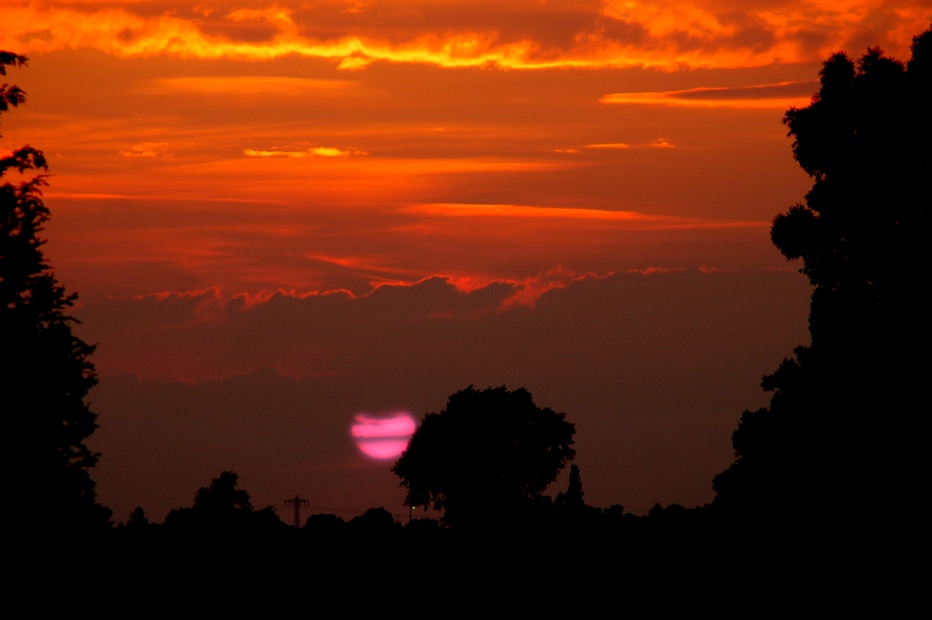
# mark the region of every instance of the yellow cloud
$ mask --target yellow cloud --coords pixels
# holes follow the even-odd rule
[[[317,147],[299,151],[275,150],[263,150],[245,149],[243,154],[248,157],[271,158],[294,158],[317,157],[338,157],[361,156],[368,156],[367,152],[359,150],[343,150],[331,147]]]
[[[308,150],[310,154],[320,157],[344,157],[352,155],[355,156],[364,156],[369,154],[359,150],[341,150],[336,148],[326,147],[317,147]]]
[[[153,158],[163,154],[168,143],[152,142],[148,142],[140,144],[134,145],[130,149],[118,151],[121,156],[131,158]]]
[[[373,62],[372,58],[361,56],[347,56],[341,60],[337,68],[341,70],[350,70],[348,71],[362,70],[368,67]]]
[[[258,60],[292,56],[332,59],[340,69],[359,70],[376,61],[429,64],[446,67],[498,67],[512,69],[587,67],[750,67],[789,62],[817,62],[848,43],[860,45],[866,34],[894,55],[906,55],[911,37],[932,23],[932,6],[925,0],[794,0],[770,9],[766,3],[747,4],[738,0],[606,0],[600,7],[591,2],[546,4],[529,0],[517,0],[497,6],[475,0],[454,0],[416,5],[386,0],[376,0],[360,5],[331,2],[306,4],[293,0],[257,0],[249,7],[220,1],[208,8],[182,9],[167,5],[165,12],[152,11],[152,3],[114,0],[100,3],[50,0],[40,3],[18,2],[4,8],[0,47],[30,53],[81,48],[97,49],[117,56],[177,55],[183,57]]]
[[[664,138],[659,138],[652,143],[644,144],[632,145],[625,143],[599,143],[586,145],[584,148],[588,149],[603,150],[624,150],[636,147],[639,148],[645,147],[668,148],[674,148],[674,145]]]

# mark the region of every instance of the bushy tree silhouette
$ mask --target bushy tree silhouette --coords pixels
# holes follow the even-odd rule
[[[803,512],[837,518],[843,513],[859,514],[867,501],[889,509],[907,502],[924,486],[924,439],[917,418],[926,409],[929,369],[932,236],[929,227],[929,210],[932,200],[932,28],[913,39],[912,59],[905,65],[872,48],[855,64],[844,52],[833,55],[822,65],[820,89],[806,108],[791,108],[784,117],[799,165],[815,180],[803,203],[774,218],[771,234],[774,244],[789,260],[802,259],[802,271],[813,285],[809,319],[811,344],[795,349],[795,358],[785,360],[774,374],[764,378],[763,389],[774,392],[769,408],[745,412],[732,438],[737,461],[714,480],[717,506],[776,517]]]
[[[196,494],[193,508],[206,513],[221,514],[237,511],[249,512],[253,510],[249,494],[246,490],[238,488],[238,475],[231,471],[223,471],[220,476],[211,480],[209,487],[201,487]]]
[[[573,447],[574,424],[565,421],[565,414],[536,406],[530,393],[523,389],[510,391],[503,387],[477,391],[471,386],[450,396],[446,408],[439,413],[428,413],[415,432],[407,449],[393,467],[393,472],[401,478],[401,485],[407,489],[406,505],[429,507],[444,511],[443,521],[452,526],[482,527],[520,518],[540,504],[545,490],[575,454]]]
[[[110,511],[96,503],[95,485],[87,470],[97,463],[98,456],[83,443],[96,428],[95,415],[84,401],[90,388],[96,383],[93,364],[88,359],[94,348],[72,334],[73,319],[67,312],[77,297],[58,284],[42,252],[43,239],[38,236],[50,214],[41,198],[41,187],[46,184],[46,176],[41,174],[17,184],[5,182],[0,186],[0,347],[4,360],[0,391],[10,439],[17,445],[19,476],[13,503],[29,508],[30,525],[56,532],[109,527]],[[30,170],[48,170],[43,152],[26,145],[0,159],[0,178],[13,169],[22,174]],[[0,113],[23,103],[26,95],[17,86],[0,84]],[[8,52],[0,52],[0,74],[5,75],[7,67],[24,66],[27,58]]]
[[[166,517],[165,524],[170,530],[185,533],[202,534],[208,532],[224,535],[232,533],[247,534],[265,532],[277,532],[287,527],[277,516],[273,507],[269,506],[257,511],[253,509],[249,492],[238,487],[239,475],[232,471],[224,471],[217,478],[213,478],[208,486],[199,488],[195,495],[193,507],[189,508],[172,509]]]

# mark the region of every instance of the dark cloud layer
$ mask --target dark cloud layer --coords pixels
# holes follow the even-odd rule
[[[597,505],[620,503],[642,513],[656,502],[694,504],[711,500],[711,477],[731,459],[729,436],[742,410],[766,402],[758,382],[806,338],[808,287],[801,275],[789,272],[740,273],[681,271],[581,279],[543,294],[534,306],[501,307],[519,285],[499,282],[466,294],[439,277],[412,286],[385,286],[362,298],[339,293],[304,297],[280,294],[248,305],[244,299],[225,300],[213,293],[108,300],[80,309],[84,335],[101,344],[96,357],[104,378],[90,396],[101,423],[92,445],[104,455],[97,475],[101,496],[122,519],[138,503],[159,519],[172,506],[187,505],[196,488],[224,469],[235,468],[259,504],[278,503],[298,492],[316,505],[360,511],[379,504],[399,513],[402,495],[386,464],[366,462],[349,441],[348,426],[355,413],[406,409],[419,416],[442,408],[448,395],[469,385],[527,387],[538,403],[565,412],[577,426],[577,447],[588,500]],[[218,379],[183,382],[169,377],[197,376],[200,368]]]

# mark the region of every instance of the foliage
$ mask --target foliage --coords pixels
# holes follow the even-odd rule
[[[245,490],[238,487],[239,475],[232,471],[224,471],[216,478],[211,479],[209,486],[199,488],[195,495],[192,508],[171,509],[165,520],[165,526],[175,531],[199,534],[207,532],[222,534],[236,531],[241,534],[278,531],[288,527],[276,516],[274,507],[269,506],[260,510],[254,510],[249,493]]]
[[[71,325],[76,321],[67,313],[77,296],[66,294],[55,278],[41,250],[45,242],[39,235],[50,215],[41,198],[41,187],[46,184],[46,176],[42,174],[16,184],[7,181],[0,185],[0,340],[6,361],[2,381],[5,412],[21,454],[20,470],[26,472],[17,501],[36,510],[35,527],[53,527],[58,531],[109,526],[110,511],[96,504],[95,486],[88,472],[99,458],[83,443],[96,428],[96,416],[84,401],[89,390],[96,382],[93,365],[88,358],[95,348],[73,335]],[[32,170],[48,170],[43,152],[24,145],[0,160],[0,178],[13,169],[22,174]],[[17,87],[2,83],[0,87],[0,113],[25,102],[25,94]],[[7,66],[24,66],[27,58],[7,52],[0,52],[0,74],[5,75]]]
[[[450,396],[446,408],[439,413],[428,413],[415,432],[407,449],[393,467],[393,472],[401,478],[401,485],[407,489],[406,505],[429,507],[444,511],[444,522],[456,526],[471,526],[518,517],[541,503],[545,489],[575,455],[573,447],[574,424],[565,421],[565,414],[536,406],[530,393],[523,389],[509,391],[504,387],[477,391],[471,386]]]
[[[372,537],[383,537],[397,535],[402,531],[402,525],[395,520],[392,514],[383,507],[369,509],[363,514],[353,518],[349,521],[348,526],[349,530],[357,536]]]
[[[932,156],[932,28],[913,39],[912,58],[906,66],[872,47],[856,64],[844,52],[833,55],[822,65],[820,89],[807,107],[787,111],[784,121],[793,140],[793,156],[815,182],[802,203],[775,217],[771,233],[773,242],[789,260],[802,259],[802,271],[813,285],[809,322],[812,345],[797,347],[794,358],[785,360],[774,374],[764,378],[763,389],[774,392],[769,408],[745,412],[732,438],[737,461],[715,479],[716,505],[771,514],[800,509],[831,516],[869,499],[884,504],[900,501],[918,489],[923,447],[919,444],[912,413],[925,408],[930,346],[930,244],[929,216]]]
[[[566,491],[558,493],[554,503],[556,508],[567,511],[580,510],[585,509],[584,492],[579,469],[576,464],[571,464],[568,486]]]
[[[131,513],[130,517],[125,526],[127,528],[134,530],[142,530],[148,528],[150,525],[149,521],[145,514],[143,507],[136,507]]]
[[[253,510],[249,494],[246,490],[238,488],[238,475],[231,471],[223,471],[219,477],[212,479],[209,487],[200,487],[195,496],[194,509],[210,513],[223,513],[235,511],[244,511],[248,512]]]

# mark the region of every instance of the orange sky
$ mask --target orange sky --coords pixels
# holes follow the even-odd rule
[[[904,58],[911,37],[932,19],[932,7],[923,1],[773,2],[513,2],[498,6],[473,1],[381,2],[209,2],[192,6],[160,1],[15,2],[5,3],[0,47],[31,56],[31,68],[12,77],[30,94],[29,105],[4,123],[4,145],[31,143],[49,153],[54,177],[47,197],[58,215],[51,231],[62,276],[88,297],[219,286],[226,295],[284,288],[304,291],[345,287],[361,294],[378,282],[411,282],[436,273],[476,279],[522,278],[562,266],[572,271],[606,273],[634,268],[776,266],[780,260],[761,240],[774,213],[799,199],[808,182],[789,157],[781,115],[786,108],[809,101],[820,60],[840,48],[856,53],[875,43]],[[630,211],[633,217],[594,219],[595,211]],[[709,248],[726,241],[742,247],[728,256]],[[674,257],[657,244],[674,239],[681,248]]]
[[[228,1],[181,4],[165,0],[6,1],[0,13],[0,48],[30,56],[29,68],[6,76],[28,93],[28,104],[3,116],[1,149],[29,143],[50,156],[48,255],[65,286],[81,294],[82,335],[100,344],[94,360],[104,381],[91,398],[101,403],[101,494],[123,520],[135,504],[149,501],[156,520],[222,469],[235,468],[270,503],[303,491],[301,466],[266,465],[271,457],[218,457],[180,470],[171,482],[154,474],[158,446],[177,451],[179,443],[163,428],[150,456],[126,456],[131,429],[108,435],[135,408],[155,416],[161,405],[119,390],[107,379],[135,372],[143,382],[184,380],[171,395],[270,368],[298,382],[355,376],[349,391],[368,394],[355,406],[342,402],[332,382],[325,412],[295,396],[292,407],[327,420],[332,433],[361,408],[408,407],[417,415],[442,408],[446,396],[472,382],[527,387],[539,401],[580,421],[578,453],[590,501],[599,505],[617,502],[643,512],[655,501],[695,504],[711,499],[710,477],[730,461],[728,434],[743,409],[764,403],[758,380],[805,338],[806,287],[768,242],[770,219],[803,197],[810,182],[792,159],[781,117],[789,106],[807,104],[822,60],[839,49],[857,56],[872,44],[906,60],[911,37],[932,23],[932,6],[924,0],[531,1]],[[339,495],[339,476],[328,478],[331,501],[354,509],[400,501],[394,482],[350,450],[312,442],[326,471],[352,471],[359,497]],[[683,437],[651,427],[651,395],[678,385],[684,400],[670,408],[688,417],[689,403],[706,403],[708,425]],[[642,303],[656,306],[639,328],[619,319],[613,298],[636,277],[654,281]],[[619,376],[603,369],[661,354],[651,369],[667,378],[629,393],[615,391]],[[471,353],[449,368],[421,363],[441,347],[437,339],[469,326],[487,326],[461,342]],[[554,334],[579,332],[567,322],[587,325],[615,349],[553,357],[569,345]],[[630,329],[685,334],[692,328],[718,337],[680,336],[659,354],[649,339],[634,346]],[[340,334],[369,334],[367,342],[303,330],[302,323],[328,320]],[[695,309],[697,288],[715,279],[716,311]],[[397,351],[388,375],[380,377],[372,346]],[[278,332],[292,335],[244,348],[244,334]],[[546,314],[554,295],[567,295],[574,312]],[[409,327],[384,341],[377,333],[393,320]],[[713,349],[712,376],[701,375],[702,347]],[[549,368],[502,360],[513,353],[516,359],[549,359]],[[634,452],[612,455],[612,433]],[[376,294],[401,300],[383,314]],[[752,303],[739,330],[731,312]],[[672,464],[688,445],[694,461]],[[322,308],[337,301],[346,307],[331,316]],[[770,298],[774,285],[794,292]],[[231,406],[229,420],[249,417]],[[746,353],[725,342],[730,332]],[[503,340],[528,332],[503,350]],[[519,326],[502,326],[525,312]],[[595,402],[578,393],[606,395]]]

